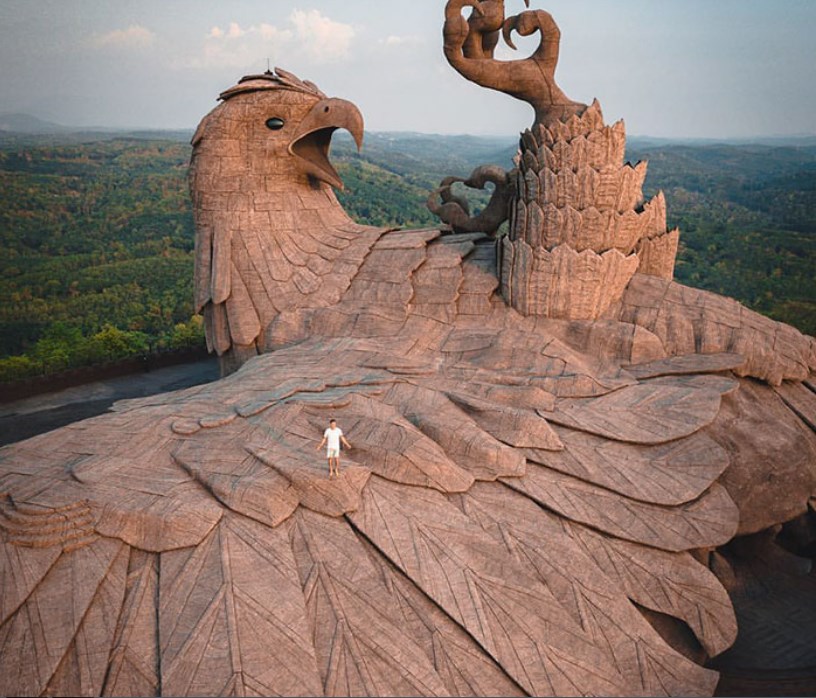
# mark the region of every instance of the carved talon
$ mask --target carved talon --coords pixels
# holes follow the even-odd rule
[[[502,27],[502,34],[505,42],[513,51],[517,48],[512,39],[513,31],[524,37],[530,36],[538,32],[542,35],[539,47],[533,56],[533,60],[552,59],[553,49],[555,49],[554,55],[557,62],[558,48],[560,41],[560,31],[549,13],[538,10],[533,11],[526,11],[506,19]]]
[[[487,183],[492,183],[497,186],[502,186],[506,183],[508,174],[503,168],[495,165],[484,165],[476,168],[468,179],[462,181],[467,187],[478,189],[484,189]]]
[[[538,15],[539,11],[526,11],[505,19],[503,26],[503,30],[509,34],[513,29],[522,36],[530,36],[536,31],[543,30]]]
[[[456,17],[463,19],[461,13],[464,8],[468,6],[473,8],[474,12],[480,16],[484,14],[484,11],[481,6],[480,0],[448,0],[445,11],[446,19],[446,27],[449,22],[456,21]]]
[[[482,11],[481,16],[475,13],[468,18],[469,34],[463,45],[463,52],[466,57],[474,59],[493,58],[494,49],[498,43],[500,34],[505,18],[505,0],[482,0],[480,7]],[[525,0],[525,4],[529,7],[529,0]]]
[[[534,27],[532,31],[525,33],[519,29],[519,22],[523,16],[534,13],[523,12],[518,15],[511,16],[504,21],[501,28],[502,35],[506,44],[513,50],[518,50],[512,39],[512,31],[514,30],[522,36],[528,36],[540,27]],[[525,4],[529,9],[529,0],[525,0]]]
[[[508,205],[512,195],[510,177],[507,172],[497,166],[491,165],[477,167],[467,180],[450,176],[443,180],[440,187],[431,193],[427,201],[427,208],[445,223],[451,226],[456,233],[483,232],[493,236],[508,216]],[[451,192],[452,184],[460,182],[473,189],[485,189],[487,182],[492,182],[496,188],[488,204],[478,216],[469,216],[469,202]],[[443,200],[441,206],[437,201],[437,196]]]
[[[506,45],[513,50],[518,50],[512,39],[512,32],[516,29],[518,17],[514,16],[506,19],[502,27],[502,35]]]
[[[540,10],[527,10],[504,20],[504,0],[483,0],[479,9],[468,0],[450,0],[446,7],[444,54],[451,66],[467,79],[482,86],[506,93],[531,105],[536,113],[535,123],[545,125],[584,112],[586,105],[570,100],[558,86],[555,80],[555,70],[558,62],[561,33],[551,14]],[[500,34],[510,48],[516,49],[512,35],[514,30],[522,36],[529,36],[539,31],[541,37],[539,46],[531,56],[525,59],[510,61],[501,61],[493,58],[493,52]],[[474,8],[474,14],[466,21],[460,14],[466,3]]]
[[[474,14],[483,15],[483,11],[479,4],[479,0],[449,0],[445,9],[445,22],[443,28],[443,33],[445,45],[455,46],[460,49],[464,44],[469,36],[470,30],[468,22],[462,15],[462,11],[466,6],[473,7]]]
[[[461,178],[449,177],[442,181],[442,186],[439,192],[443,203],[454,203],[460,206],[460,207],[466,215],[470,215],[470,207],[468,201],[463,197],[461,197],[453,193],[452,189],[452,185],[456,183],[466,183]]]

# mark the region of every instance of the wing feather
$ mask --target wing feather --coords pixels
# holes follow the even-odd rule
[[[23,606],[0,628],[0,695],[19,695],[24,691],[30,695],[40,695],[53,677],[75,638],[82,622],[103,581],[110,573],[112,565],[125,546],[119,541],[101,538],[92,544],[69,553],[64,553],[30,595]]]
[[[211,294],[213,303],[218,304],[224,303],[230,297],[232,290],[232,247],[233,227],[232,223],[233,213],[218,213],[213,217],[214,227],[212,235]]]
[[[226,302],[226,309],[228,317],[231,338],[233,343],[239,345],[251,345],[257,338],[261,331],[261,323],[251,297],[238,270],[232,265],[231,277],[232,281],[232,291]]]
[[[199,314],[212,297],[211,289],[212,265],[212,240],[213,232],[211,222],[203,219],[206,217],[202,214],[197,216],[195,244],[195,263],[194,276],[195,310]]]

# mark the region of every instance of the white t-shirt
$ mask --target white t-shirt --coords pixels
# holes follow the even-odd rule
[[[332,450],[340,450],[340,439],[343,434],[342,430],[336,427],[335,429],[327,428],[324,433],[324,436],[327,440],[327,449]]]

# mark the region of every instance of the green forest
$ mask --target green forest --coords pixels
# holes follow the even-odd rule
[[[778,320],[794,325],[807,334],[816,335],[816,147],[732,146],[678,146],[632,151],[633,159],[649,160],[649,174],[644,193],[648,196],[661,189],[666,193],[669,211],[669,225],[681,229],[681,245],[675,276],[679,282],[734,297],[749,307]]]
[[[202,320],[192,312],[192,287],[194,233],[186,176],[191,147],[176,133],[164,138],[100,136],[88,139],[48,137],[0,138],[0,381],[5,382],[134,355],[203,346]],[[732,296],[751,307],[816,335],[816,147],[654,144],[633,142],[629,158],[650,160],[646,195],[665,190],[669,204],[670,226],[680,226],[682,247],[676,275],[681,282]],[[348,139],[338,139],[333,155],[347,188],[339,197],[352,216],[364,223],[413,227],[435,223],[424,204],[430,190],[446,175],[466,176],[475,165],[492,162],[510,168],[515,145],[513,139],[367,133],[366,148],[358,155]],[[476,209],[486,201],[483,195],[472,197]]]

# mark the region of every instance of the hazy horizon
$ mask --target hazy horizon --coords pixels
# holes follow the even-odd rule
[[[4,131],[2,119],[9,116],[31,117],[52,125],[64,128],[65,132],[35,131],[17,131],[13,129],[4,129],[8,133],[36,136],[50,136],[88,134],[120,134],[175,133],[183,132],[192,136],[197,126],[167,127],[144,126],[124,127],[109,126],[104,124],[71,125],[61,124],[32,115],[15,112],[0,112],[0,132]],[[812,141],[816,146],[816,131],[809,133],[776,134],[770,133],[753,136],[731,137],[714,137],[654,136],[650,134],[627,133],[627,139],[633,141],[663,141],[675,143],[698,142],[749,144],[776,141]],[[518,138],[519,133],[448,133],[396,130],[374,130],[365,128],[366,135],[410,137],[415,136],[430,138],[436,137],[455,138],[471,138],[512,142]],[[335,142],[340,138],[345,138],[351,143],[350,135],[344,134],[333,137]]]
[[[74,128],[132,130],[189,130],[215,105],[217,95],[246,74],[265,71],[267,60],[316,83],[328,94],[349,99],[361,107],[369,132],[401,132],[444,135],[513,136],[532,122],[531,108],[506,96],[469,84],[446,64],[440,47],[444,0],[407,3],[394,0],[310,0],[236,0],[227,4],[213,0],[140,0],[0,0],[0,112],[25,114]],[[532,0],[532,7],[551,10],[563,34],[558,82],[571,98],[589,103],[597,96],[609,122],[623,118],[632,137],[678,140],[745,140],[811,136],[815,134],[816,82],[810,77],[816,61],[816,3],[809,0],[664,0],[658,4],[651,0]],[[528,56],[535,43],[520,41],[518,55],[502,48],[500,58]],[[524,10],[523,0],[507,0],[508,13]]]

